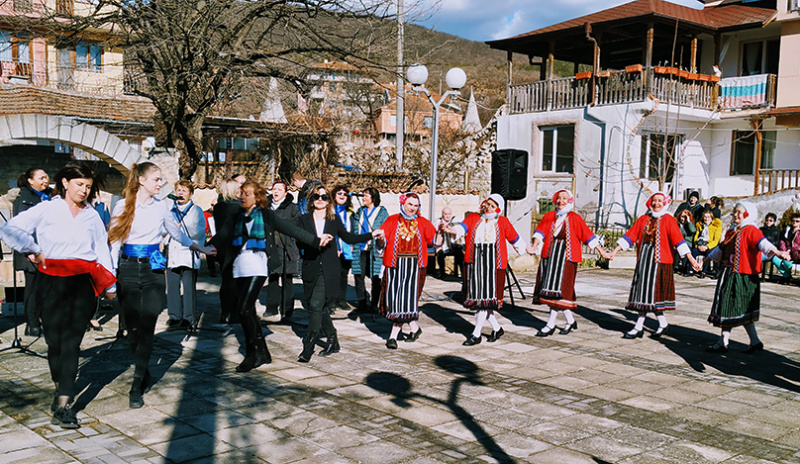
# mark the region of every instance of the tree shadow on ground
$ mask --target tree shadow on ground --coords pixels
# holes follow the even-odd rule
[[[474,363],[458,356],[437,356],[434,361],[439,368],[458,376],[452,383],[445,401],[422,394],[413,392],[411,383],[405,378],[397,374],[386,372],[374,372],[368,375],[365,380],[367,385],[376,390],[393,396],[391,401],[399,407],[408,408],[413,406],[408,400],[415,398],[421,398],[444,405],[449,409],[470,432],[492,458],[499,463],[513,463],[517,461],[505,452],[502,448],[477,421],[472,415],[458,404],[458,397],[461,386],[467,384],[480,386],[484,385],[480,378],[479,367]]]

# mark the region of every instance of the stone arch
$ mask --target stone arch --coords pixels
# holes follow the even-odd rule
[[[81,123],[70,117],[35,114],[12,114],[0,116],[0,141],[5,141],[13,139],[39,139],[59,142],[80,148],[110,164],[114,168],[127,176],[130,171],[131,166],[141,158],[142,154],[139,148],[102,129],[89,124]]]

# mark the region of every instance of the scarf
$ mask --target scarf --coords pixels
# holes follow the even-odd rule
[[[52,198],[51,197],[47,192],[43,191],[39,191],[33,188],[31,188],[32,191],[40,197],[42,201],[48,201]]]
[[[233,246],[240,246],[244,248],[262,251],[266,250],[266,235],[262,212],[260,207],[256,206],[252,210],[250,214],[246,214],[241,210],[238,216],[234,228],[234,233]],[[252,222],[249,232],[245,224]]]
[[[370,209],[365,206],[361,210],[361,218],[360,233],[363,234],[371,233],[371,218],[372,216],[378,208],[374,206]],[[360,244],[361,250],[366,250],[368,243],[366,242]]]
[[[345,205],[335,204],[335,212],[339,217],[346,230],[350,230],[350,222],[349,213]],[[352,246],[343,242],[342,238],[337,238],[337,245],[338,249],[342,252],[342,255],[345,260],[352,261],[353,257],[352,250]]]
[[[568,213],[572,211],[574,206],[574,196],[570,190],[565,189],[561,189],[553,194],[553,204],[555,204],[558,197],[559,193],[563,192],[567,193],[569,197],[568,204],[564,208],[560,209],[556,209],[556,219],[553,230],[554,237],[559,234],[566,218],[568,217]]]
[[[672,198],[666,193],[661,191],[657,191],[648,197],[646,204],[648,209],[648,213],[651,217],[658,218],[662,217],[666,214],[669,214],[668,210],[668,206]],[[659,212],[652,211],[651,205],[653,197],[657,195],[661,195],[664,199],[664,204],[662,208]]]

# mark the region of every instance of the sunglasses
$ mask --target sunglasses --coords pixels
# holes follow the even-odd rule
[[[336,193],[337,196],[347,196],[347,193],[342,191]]]
[[[317,194],[313,194],[311,197],[312,201],[322,200],[324,201],[328,201],[330,200],[330,196],[327,194],[321,194],[323,195]]]

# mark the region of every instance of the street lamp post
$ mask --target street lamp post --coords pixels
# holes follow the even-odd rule
[[[437,102],[428,90],[424,85],[428,76],[428,70],[424,65],[416,64],[408,68],[407,76],[413,87],[413,91],[418,92],[422,92],[426,95],[433,107],[431,162],[430,201],[429,219],[433,221],[435,217],[435,198],[437,187],[437,167],[439,112],[441,104],[451,95],[460,95],[460,88],[463,88],[467,78],[465,72],[459,68],[452,68],[447,72],[445,80],[448,85],[451,89],[445,92]]]

